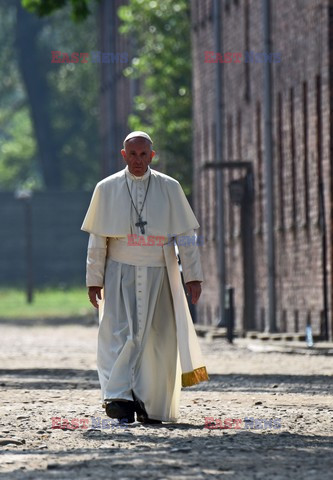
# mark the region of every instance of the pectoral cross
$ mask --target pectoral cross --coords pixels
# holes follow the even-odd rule
[[[144,234],[145,232],[144,224],[145,226],[147,223],[147,221],[143,221],[142,217],[140,216],[139,215],[138,221],[135,225],[135,226],[139,226],[140,228],[141,233]]]

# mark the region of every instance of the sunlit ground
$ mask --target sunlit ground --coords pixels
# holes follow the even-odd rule
[[[0,288],[0,318],[25,318],[48,317],[62,317],[82,315],[91,313],[93,309],[89,303],[87,295],[87,289],[83,287],[70,287],[66,289],[49,288],[45,289],[35,290],[33,296],[33,302],[29,304],[27,301],[26,291],[12,288],[8,289]]]

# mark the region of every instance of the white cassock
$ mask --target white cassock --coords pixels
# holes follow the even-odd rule
[[[143,402],[149,418],[165,421],[177,421],[181,386],[189,386],[208,379],[182,285],[174,244],[169,238],[176,238],[185,282],[203,280],[200,257],[194,231],[199,225],[178,182],[170,177],[149,168],[142,177],[134,177],[127,168],[97,183],[87,214],[81,229],[90,232],[88,247],[86,285],[103,287],[103,298],[99,305],[99,324],[97,358],[98,373],[101,386],[102,399],[133,400],[132,392]],[[146,222],[144,235],[136,224],[139,218],[133,206],[126,184],[126,179],[136,208],[141,214],[142,219]]]

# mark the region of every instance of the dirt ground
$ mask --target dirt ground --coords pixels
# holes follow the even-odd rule
[[[0,380],[1,390],[0,449],[0,478],[11,479],[142,479],[199,479],[222,478],[240,480],[265,479],[332,479],[333,463],[333,356],[303,354],[265,353],[251,351],[245,341],[237,341],[231,346],[221,339],[200,339],[211,381],[182,390],[180,418],[177,424],[168,424],[145,426],[136,422],[127,426],[111,425],[102,408],[96,366],[96,325],[22,326],[5,324],[1,326]],[[69,429],[65,420],[78,419],[78,425],[85,428]],[[65,429],[52,429],[52,417],[58,418]],[[205,428],[206,417],[213,418],[216,428]],[[227,419],[234,419],[231,429],[219,428],[232,424]]]

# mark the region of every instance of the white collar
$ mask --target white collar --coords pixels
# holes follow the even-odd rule
[[[137,180],[141,181],[146,180],[149,176],[151,172],[149,171],[151,170],[149,166],[149,164],[146,171],[142,176],[135,176],[134,174],[130,173],[129,168],[128,170],[128,165],[126,165],[125,170],[125,174],[132,180]]]

